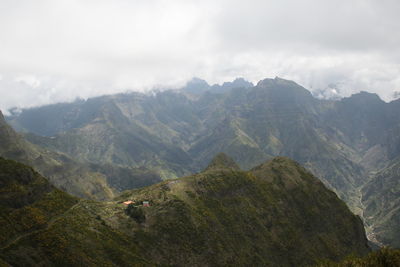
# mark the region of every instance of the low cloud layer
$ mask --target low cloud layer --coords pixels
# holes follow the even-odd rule
[[[163,0],[130,1],[94,0],[0,0],[0,109],[4,110],[14,106],[25,107],[72,100],[78,97],[87,97],[130,90],[144,91],[157,87],[180,87],[193,76],[201,77],[212,83],[221,83],[241,76],[253,82],[264,78],[277,76],[293,80],[314,91],[332,87],[344,96],[362,90],[377,92],[384,100],[390,100],[396,91],[400,91],[400,18],[397,13],[400,9],[400,2],[395,0],[358,0],[352,1],[296,0],[269,1],[253,0],[249,1],[223,0],[219,1]]]

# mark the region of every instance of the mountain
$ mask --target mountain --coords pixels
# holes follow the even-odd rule
[[[400,250],[385,248],[375,251],[371,252],[371,253],[364,257],[360,257],[350,256],[341,262],[339,263],[331,261],[323,261],[316,265],[322,267],[345,267],[352,266],[375,267],[399,266],[400,266]]]
[[[0,229],[1,233],[0,242],[2,247],[9,244],[19,232],[29,232],[38,229],[46,224],[52,216],[56,216],[63,212],[78,202],[78,199],[71,196],[57,189],[30,167],[14,161],[0,158],[0,180],[1,192],[0,196],[1,214],[1,218]]]
[[[298,164],[288,158],[278,157],[247,172],[239,170],[226,155],[220,154],[203,173],[164,182],[124,193],[113,201],[99,202],[74,198],[48,184],[44,178],[27,166],[13,161],[0,159],[0,190],[8,194],[1,194],[0,203],[1,227],[0,260],[13,266],[52,265],[119,266],[168,265],[179,266],[208,266],[231,265],[245,266],[254,265],[306,266],[316,263],[318,259],[342,260],[348,253],[363,257],[369,250],[361,219],[352,214],[343,202],[317,179]],[[126,200],[135,201],[127,207],[122,202]]]
[[[197,95],[199,95],[210,89],[210,86],[206,81],[196,77],[195,77],[188,81],[184,88],[182,88],[182,90],[190,94]]]
[[[212,86],[211,85],[210,92],[214,93],[221,94],[225,93],[235,88],[249,88],[255,86],[250,82],[249,82],[242,78],[236,78],[234,81],[230,82],[225,82],[221,85],[216,84]]]
[[[197,96],[201,95],[206,92],[208,92],[214,94],[222,94],[228,92],[233,89],[236,88],[249,88],[255,86],[250,82],[249,82],[242,78],[237,78],[231,82],[225,82],[221,85],[217,84],[215,84],[211,86],[204,80],[195,77],[188,81],[186,85],[181,89],[182,91],[191,95]]]
[[[353,212],[362,215],[368,205],[365,193],[367,187],[381,169],[389,167],[400,154],[400,99],[386,104],[375,94],[361,92],[336,101],[316,99],[308,90],[292,81],[277,77],[273,79],[264,79],[253,86],[240,79],[221,86],[209,86],[204,80],[196,79],[190,81],[186,89],[165,91],[154,94],[131,93],[98,97],[90,99],[23,110],[18,114],[8,117],[8,122],[20,131],[29,132],[25,136],[29,141],[46,149],[62,153],[88,164],[110,164],[114,166],[151,169],[165,180],[202,171],[217,153],[224,152],[235,160],[242,169],[248,170],[276,156],[284,156],[292,158],[308,169],[346,202]],[[382,213],[390,215],[393,211],[382,206]],[[384,232],[368,234],[385,235]],[[373,227],[368,227],[368,231],[372,231]]]
[[[305,89],[291,81],[276,78],[262,80],[253,88],[234,88],[223,95],[206,92],[197,99],[192,99],[178,92],[165,91],[154,96],[135,93],[131,94],[100,97],[73,103],[67,109],[66,104],[48,106],[24,111],[19,115],[10,119],[10,123],[19,130],[24,129],[35,134],[50,137],[45,139],[27,137],[30,141],[50,149],[65,153],[78,159],[100,164],[111,163],[125,166],[146,167],[158,170],[163,178],[172,178],[198,171],[206,165],[216,153],[223,151],[230,155],[244,168],[250,168],[276,155],[289,156],[306,165],[346,198],[347,192],[357,185],[362,176],[361,168],[336,147],[345,145],[332,142],[327,134],[319,129],[325,126],[318,126],[322,122],[318,117],[326,108]],[[25,121],[39,121],[37,125],[45,124],[38,130]],[[55,118],[47,120],[42,114],[55,114]],[[192,83],[204,85],[204,81],[196,79]]]
[[[85,164],[78,162],[71,157],[65,154],[48,150],[33,144],[27,141],[20,135],[15,132],[5,121],[0,110],[0,156],[7,158],[16,160],[33,166],[43,175],[49,178],[52,184],[61,189],[75,196],[103,200],[113,198],[117,192],[128,189],[136,188],[158,182],[160,178],[157,174],[149,170],[107,165]]]
[[[230,169],[235,170],[240,170],[240,167],[228,156],[224,153],[218,153],[210,163],[206,169],[207,170]]]
[[[364,216],[368,228],[370,227],[373,234],[370,239],[374,240],[379,244],[389,244],[393,247],[400,247],[400,241],[397,234],[400,232],[400,180],[400,157],[392,162],[392,164],[376,173],[374,177],[363,187],[363,202],[365,206]]]
[[[254,88],[234,90],[218,103],[219,110],[213,113],[223,113],[223,117],[217,125],[197,140],[188,151],[204,165],[218,151],[223,151],[231,155],[244,169],[253,167],[256,159],[260,162],[273,156],[280,155],[291,157],[308,167],[335,190],[336,188],[345,200],[349,191],[356,187],[363,175],[362,168],[348,157],[345,152],[337,149],[338,145],[346,148],[344,144],[336,142],[329,137],[330,133],[322,130],[326,126],[320,118],[327,108],[322,105],[326,103],[313,98],[310,92],[293,82],[277,78],[261,80]]]
[[[102,97],[91,99],[83,103],[78,101],[71,107],[66,108],[64,103],[61,108],[57,105],[48,106],[45,112],[40,108],[34,110],[32,115],[20,114],[21,119],[20,123],[12,124],[18,129],[27,129],[28,124],[22,124],[26,121],[39,121],[38,125],[45,123],[41,129],[30,131],[39,136],[31,135],[26,136],[28,140],[49,149],[70,155],[78,160],[98,164],[111,164],[128,167],[146,167],[157,172],[162,177],[175,177],[192,172],[191,167],[191,158],[181,148],[163,141],[157,134],[163,135],[164,128],[150,129],[140,121],[129,120],[130,114],[135,113],[129,108],[136,108],[128,102],[140,101],[140,94],[135,98],[124,100],[117,96],[118,102],[108,97]],[[55,114],[55,119],[47,120],[41,115],[48,112]],[[143,117],[144,120],[151,124],[153,120]],[[143,113],[139,115],[151,116],[151,113]],[[58,129],[64,129],[56,135]],[[59,122],[66,122],[61,126]],[[70,110],[64,114],[65,109]]]
[[[93,209],[97,207],[100,203],[78,199],[67,194],[50,185],[45,178],[36,172],[32,168],[17,162],[0,158],[0,221],[0,262],[7,266],[56,266],[77,265],[94,266],[97,262],[99,265],[112,262],[119,263],[117,255],[121,255],[121,261],[139,264],[144,262],[132,252],[128,250],[135,247],[130,244],[129,238],[103,224],[101,219],[97,219],[93,213]]]

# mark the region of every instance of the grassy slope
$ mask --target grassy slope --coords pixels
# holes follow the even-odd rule
[[[64,193],[50,185],[47,180],[42,177],[31,168],[11,160],[6,160],[0,157],[0,178],[1,192],[0,196],[1,218],[0,229],[1,233],[0,240],[1,247],[8,245],[10,240],[14,240],[18,234],[31,232],[44,227],[49,222],[51,218],[64,212],[73,205],[77,203],[78,200]]]
[[[45,265],[83,265],[87,266],[126,265],[142,265],[209,266],[234,264],[239,266],[264,265],[300,266],[313,263],[320,258],[339,260],[351,252],[361,256],[368,251],[365,236],[361,223],[333,193],[329,191],[315,178],[292,161],[285,158],[277,158],[249,172],[236,170],[230,166],[224,169],[222,165],[230,160],[217,160],[217,164],[200,174],[175,180],[167,181],[145,188],[127,192],[113,202],[79,201],[46,184],[43,178],[29,168],[18,163],[2,160],[6,166],[12,164],[12,169],[0,164],[0,172],[6,177],[24,176],[27,171],[34,179],[23,187],[25,192],[37,184],[42,184],[41,194],[35,194],[35,198],[15,207],[10,206],[16,201],[2,202],[3,219],[10,220],[9,214],[20,214],[15,221],[16,230],[2,241],[0,256],[2,260],[16,266]],[[139,207],[146,216],[145,222],[139,223],[125,214],[125,206],[119,202],[128,199],[137,201],[150,200],[151,207]],[[25,216],[20,212],[32,209],[37,219],[32,220],[33,226],[23,227]],[[16,200],[26,198],[12,195],[9,199]],[[18,234],[23,236],[13,242]],[[1,227],[2,234],[8,230]],[[15,180],[20,187],[22,182]]]
[[[0,137],[2,141],[0,145],[0,155],[4,157],[16,160],[33,166],[43,175],[49,178],[52,183],[58,187],[63,189],[70,193],[81,197],[102,199],[106,199],[114,196],[114,192],[107,184],[105,176],[100,173],[92,172],[88,167],[76,162],[64,154],[55,153],[32,144],[28,142],[13,130],[5,121],[0,111]]]
[[[119,199],[131,199],[136,201],[151,200],[152,207],[144,209],[147,218],[145,223],[137,228],[136,238],[148,257],[154,259],[157,264],[197,265],[273,265],[280,264],[285,266],[310,264],[319,258],[339,259],[350,253],[363,254],[368,251],[364,231],[360,219],[352,215],[344,203],[339,200],[335,194],[327,190],[317,179],[293,162],[285,158],[278,158],[257,168],[250,172],[236,171],[229,169],[212,169],[194,176],[167,182],[124,194]]]
[[[53,150],[68,154],[75,157],[81,161],[99,164],[116,164],[120,166],[140,167],[145,166],[153,170],[158,171],[163,178],[175,178],[179,175],[187,174],[191,161],[189,156],[180,148],[164,142],[152,131],[141,125],[140,122],[132,121],[123,114],[124,110],[116,105],[113,99],[108,99],[108,102],[104,102],[97,99],[99,106],[91,117],[80,128],[73,128],[68,131],[60,133],[51,138],[42,138],[32,135],[27,136],[30,141]],[[82,112],[85,112],[84,107],[82,107]]]
[[[1,140],[0,149],[0,155],[4,157],[16,160],[32,166],[43,175],[49,178],[52,184],[73,195],[80,197],[101,200],[110,199],[114,197],[117,191],[135,188],[152,184],[161,180],[158,174],[143,168],[139,169],[112,165],[86,164],[76,161],[70,157],[62,153],[53,152],[49,150],[35,145],[27,141],[20,135],[15,132],[4,120],[0,111],[0,136]]]
[[[88,266],[111,265],[115,263],[127,263],[131,262],[139,264],[145,262],[135,255],[135,247],[126,236],[114,231],[96,216],[92,207],[97,207],[100,203],[80,200],[53,187],[41,176],[29,167],[13,161],[0,158],[0,183],[1,187],[0,202],[0,256],[2,260],[14,266],[31,266],[35,265],[58,266],[84,265]]]
[[[330,261],[325,261],[321,262],[316,266],[321,267],[391,267],[400,266],[400,250],[396,250],[385,248],[380,249],[380,250],[372,252],[368,255],[362,258],[355,257],[354,255],[348,257],[343,261],[339,263],[334,262]]]

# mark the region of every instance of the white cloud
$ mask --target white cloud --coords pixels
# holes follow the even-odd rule
[[[361,90],[377,92],[387,100],[400,88],[400,18],[397,13],[400,8],[400,2],[393,0],[365,0],[343,1],[312,0],[296,1],[292,0],[272,1],[251,0],[247,1],[229,0],[212,1],[178,0],[115,1],[109,0],[0,0],[0,76],[1,110],[16,106],[31,106],[91,96],[128,90],[146,90],[155,86],[177,86],[194,76],[202,77],[212,83],[225,81],[240,76],[255,82],[260,79],[277,76],[292,79],[309,88],[315,89],[327,87],[331,83],[339,84],[341,93],[346,95]]]
[[[14,79],[14,81],[18,83],[22,83],[32,88],[38,88],[41,84],[40,80],[35,77],[36,76],[30,75],[25,75],[23,76],[19,76]]]

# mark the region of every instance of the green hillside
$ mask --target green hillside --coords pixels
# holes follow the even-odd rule
[[[389,249],[387,248],[383,248],[379,250],[372,252],[366,256],[361,258],[357,257],[353,255],[348,257],[343,261],[339,263],[330,261],[323,261],[316,266],[323,267],[385,267],[400,266],[400,250]]]
[[[139,266],[147,265],[180,266],[218,266],[234,264],[238,266],[260,265],[267,266],[304,266],[316,263],[318,259],[342,260],[347,254],[364,255],[369,251],[362,223],[333,192],[326,189],[320,181],[292,160],[280,157],[259,166],[248,172],[232,168],[232,161],[224,155],[220,155],[205,171],[195,175],[167,181],[148,187],[126,192],[112,202],[98,202],[73,198],[51,186],[29,167],[12,161],[0,159],[0,177],[8,177],[2,179],[1,190],[6,191],[16,187],[21,189],[1,199],[1,217],[3,221],[15,221],[10,232],[6,223],[1,229],[1,233],[9,232],[1,240],[0,259],[14,266],[44,265],[48,266],[73,265],[98,266]],[[129,207],[121,202],[127,200],[135,201]],[[142,206],[143,201],[149,201],[149,207]],[[39,192],[31,197],[31,191]]]
[[[224,170],[220,165],[208,168],[205,172],[192,176],[166,182],[136,191],[124,193],[118,200],[150,201],[152,207],[144,209],[146,220],[142,227],[138,227],[148,257],[158,260],[157,264],[165,264],[185,266],[197,263],[201,266],[206,265],[223,265],[258,266],[262,265],[301,266],[313,263],[316,259],[323,258],[338,260],[351,253],[362,255],[368,251],[366,240],[361,220],[350,212],[344,203],[339,200],[335,194],[327,190],[321,182],[296,163],[286,158],[276,158],[247,172],[232,169],[229,164]]]
[[[0,156],[11,159],[31,165],[44,176],[48,177],[50,182],[57,187],[71,194],[79,197],[103,200],[112,198],[120,191],[145,186],[160,181],[160,178],[158,174],[145,168],[134,168],[110,165],[90,164],[79,162],[66,154],[49,150],[33,144],[27,141],[20,135],[15,132],[5,121],[0,110]]]

